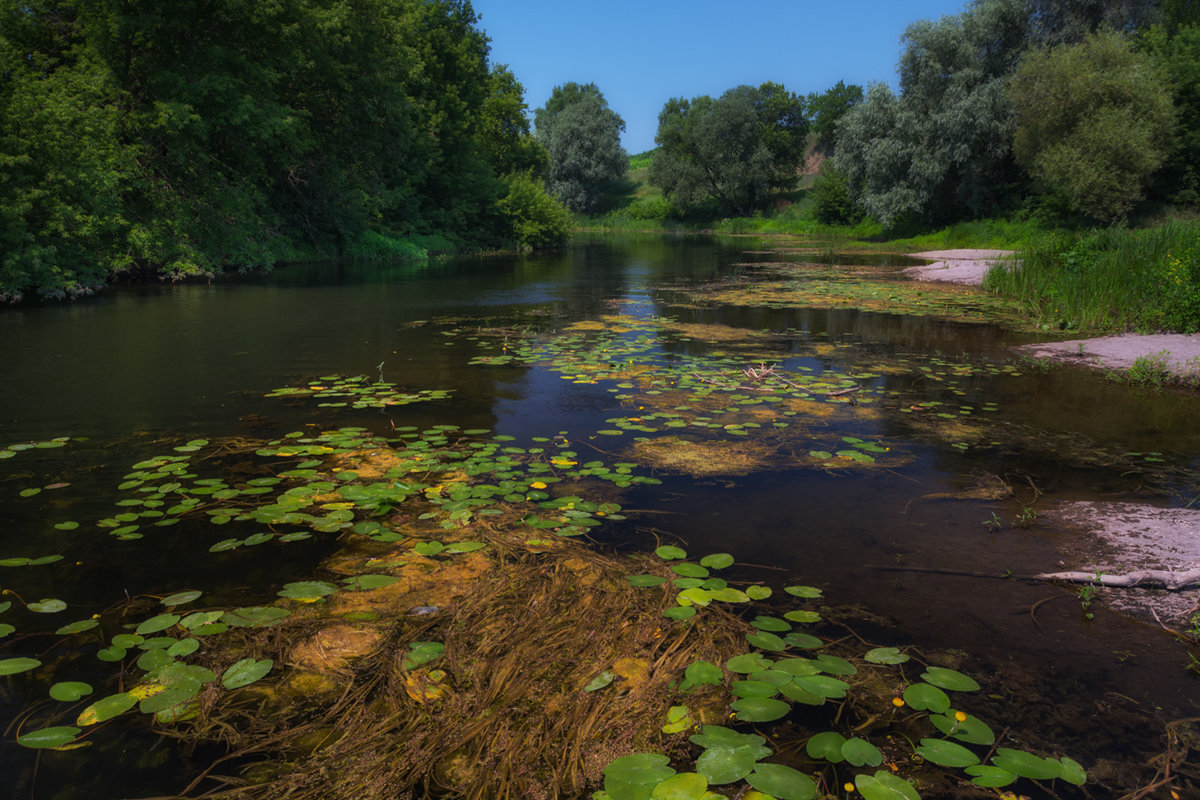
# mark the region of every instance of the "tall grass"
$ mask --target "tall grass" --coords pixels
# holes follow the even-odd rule
[[[1171,222],[1144,230],[1110,228],[1088,233],[1057,233],[1033,239],[1021,251],[1021,265],[1009,270],[993,270],[985,281],[984,288],[1019,300],[1048,328],[1094,331],[1170,331],[1188,333],[1200,331],[1200,222]]]

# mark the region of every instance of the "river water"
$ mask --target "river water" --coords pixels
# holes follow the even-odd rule
[[[1052,572],[1070,551],[1073,534],[1042,522],[1018,528],[1008,522],[1054,501],[1134,496],[1146,481],[1115,461],[1081,456],[1081,450],[1106,454],[1155,453],[1175,472],[1151,477],[1157,504],[1185,505],[1200,444],[1200,401],[1193,395],[1128,387],[1081,370],[1022,364],[1009,348],[1032,338],[994,326],[847,309],[767,308],[691,302],[687,288],[744,274],[746,264],[766,259],[755,240],[643,236],[583,239],[562,252],[400,264],[300,264],[251,280],[118,287],[77,303],[0,310],[0,445],[72,437],[64,447],[23,450],[0,462],[0,496],[7,506],[0,534],[0,558],[64,556],[51,564],[3,568],[0,584],[24,602],[56,597],[68,606],[58,613],[32,613],[16,601],[0,618],[16,630],[1,641],[0,658],[27,657],[63,667],[63,676],[32,672],[4,678],[0,709],[9,724],[0,746],[0,769],[16,778],[12,797],[140,797],[177,791],[187,762],[145,730],[118,720],[90,749],[36,753],[13,744],[27,710],[45,714],[51,680],[112,681],[111,665],[80,657],[54,629],[138,597],[193,587],[234,602],[269,602],[282,582],[310,577],[335,544],[318,538],[286,548],[210,555],[214,534],[196,524],[164,529],[137,541],[117,541],[92,524],[113,512],[114,488],[133,464],[192,439],[271,438],[313,422],[313,409],[263,397],[271,390],[331,374],[382,377],[407,389],[451,389],[450,399],[383,410],[324,410],[321,424],[362,426],[382,435],[403,425],[487,428],[518,440],[593,431],[630,410],[604,384],[581,386],[542,366],[470,364],[479,347],[463,339],[463,329],[500,327],[545,334],[616,312],[772,333],[779,364],[819,372],[873,372],[879,413],[825,435],[879,438],[906,455],[902,462],[877,470],[790,468],[697,478],[659,469],[661,484],[631,489],[622,499],[630,520],[596,535],[597,546],[644,549],[663,536],[698,552],[730,551],[749,579],[820,585],[832,610],[873,641],[953,654],[969,670],[1012,674],[1013,697],[1034,699],[1011,724],[1040,727],[1078,759],[1119,759],[1122,738],[1155,739],[1163,722],[1200,714],[1186,650],[1156,628],[1094,607],[1088,619],[1072,589],[948,573]],[[957,370],[952,393],[966,413],[989,412],[997,440],[982,448],[955,443],[950,433],[929,436],[911,421],[922,399],[946,403],[945,377]],[[1017,494],[997,500],[963,498],[981,475],[1007,476]],[[661,345],[675,355],[704,355],[722,346],[686,338]],[[1112,718],[1113,732],[1097,732],[1095,714]],[[73,531],[52,527],[65,519],[81,522]]]

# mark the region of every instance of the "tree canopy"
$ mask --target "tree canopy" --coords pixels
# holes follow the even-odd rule
[[[520,86],[507,70],[488,66],[488,41],[468,0],[367,0],[333,4],[319,0],[213,0],[209,2],[34,0],[6,6],[0,24],[0,293],[12,297],[36,289],[46,295],[71,294],[105,282],[115,271],[149,271],[177,275],[262,267],[299,255],[386,254],[423,237],[493,246],[514,239],[513,219],[498,204],[509,188],[500,175],[540,167],[543,157],[528,134]]]
[[[620,145],[620,136],[626,125],[617,113],[611,109],[595,84],[568,83],[554,88],[546,104],[535,112],[536,137],[545,147],[549,157],[547,184],[550,193],[574,211],[587,212],[595,210],[603,190],[623,175],[628,164],[628,155]]]
[[[1104,221],[1118,221],[1141,198],[1150,176],[1165,160],[1171,146],[1175,115],[1168,86],[1147,55],[1135,51],[1127,39],[1112,31],[1092,35],[1079,44],[1032,51],[1021,62],[1010,89],[1017,120],[1014,143],[1016,158],[1046,190],[1062,197],[1073,212]]]
[[[802,161],[809,124],[802,100],[777,83],[765,83],[758,87],[741,86],[728,90],[716,100],[706,95],[688,100],[678,98],[668,101],[660,114],[656,142],[659,146],[651,165],[650,178],[679,207],[695,206],[712,197],[726,214],[744,214],[762,206],[770,190],[795,183],[797,167]]]

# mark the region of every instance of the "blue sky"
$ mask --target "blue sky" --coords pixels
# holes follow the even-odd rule
[[[627,122],[623,144],[631,154],[653,148],[658,112],[671,97],[716,96],[737,85],[777,81],[799,95],[825,91],[839,80],[864,86],[874,81],[895,85],[900,38],[909,22],[962,12],[967,0],[835,0],[817,3],[800,0],[659,0],[588,2],[573,0],[471,0],[482,28],[492,40],[492,62],[508,64],[524,87],[530,109],[542,106],[555,86],[567,82],[596,83],[613,109]]]

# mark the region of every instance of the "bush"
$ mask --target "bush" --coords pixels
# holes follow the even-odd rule
[[[827,161],[822,166],[809,193],[814,202],[816,218],[821,222],[828,224],[855,224],[862,220],[865,214],[862,208],[852,200],[844,175]]]
[[[511,222],[514,238],[518,247],[527,248],[558,244],[566,240],[571,226],[571,215],[563,206],[550,196],[543,182],[527,174],[517,174],[506,179],[509,191],[499,203],[501,209]]]

